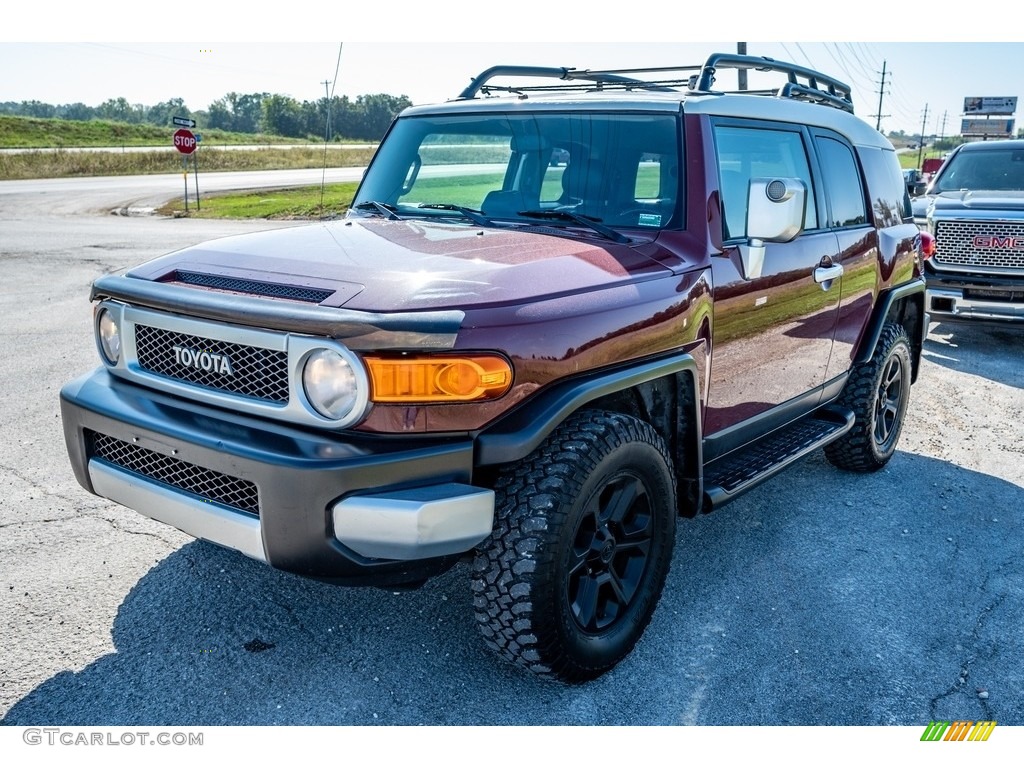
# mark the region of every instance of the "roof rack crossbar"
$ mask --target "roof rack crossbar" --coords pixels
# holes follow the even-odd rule
[[[853,113],[853,107],[848,97],[844,98],[838,95],[827,92],[814,87],[807,87],[797,83],[789,82],[777,91],[780,98],[789,98],[827,104],[836,108]]]
[[[688,81],[684,79],[674,80],[608,82],[604,80],[573,83],[562,85],[504,85],[484,84],[479,87],[479,92],[484,95],[498,92],[518,94],[556,92],[591,92],[597,90],[611,89],[628,91],[635,90],[677,91],[682,87],[686,87]]]
[[[515,76],[537,78],[554,78],[566,81],[583,80],[597,84],[610,83],[634,85],[638,87],[651,87],[645,81],[612,72],[592,72],[588,70],[577,70],[573,68],[558,68],[508,65],[497,65],[486,70],[476,77],[459,95],[458,99],[470,99],[476,96],[492,78],[503,76]],[[523,88],[514,88],[515,91],[527,90]]]

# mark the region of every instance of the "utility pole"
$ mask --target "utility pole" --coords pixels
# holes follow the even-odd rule
[[[924,133],[928,112],[928,104],[926,103],[923,116],[920,136],[919,139],[919,152],[918,156],[917,167],[920,168],[922,163],[922,159],[924,146]]]
[[[747,70],[742,68],[738,70],[738,89],[741,91],[748,91]],[[747,42],[737,42],[737,53],[740,55],[747,55]]]
[[[877,119],[876,124],[876,130],[880,130],[880,122],[882,118],[890,115],[882,115],[882,108],[883,98],[885,91],[886,69],[887,61],[883,60],[883,69],[881,75],[881,83],[879,91],[879,96],[878,113],[875,115]]]
[[[325,134],[324,157],[320,199],[320,213],[321,219],[324,215],[324,205],[325,181],[328,146],[330,134],[330,93],[328,87],[332,81],[321,81],[325,88]]]

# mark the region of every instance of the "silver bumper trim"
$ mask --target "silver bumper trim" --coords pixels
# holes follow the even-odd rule
[[[989,301],[965,298],[960,290],[936,289],[927,289],[926,294],[926,308],[934,319],[951,316],[980,319],[1007,320],[1024,320],[1024,304],[1018,303]],[[938,307],[932,302],[936,299],[951,302],[952,311]]]
[[[240,513],[235,513],[215,503],[201,501],[93,459],[89,461],[88,468],[90,479],[97,494],[136,511],[144,516],[171,526],[191,535],[240,552],[256,560],[266,562],[259,519]]]
[[[449,483],[377,495],[351,496],[331,506],[335,537],[343,544],[364,557],[409,560],[464,553],[492,533],[494,511],[494,491],[461,484]]]

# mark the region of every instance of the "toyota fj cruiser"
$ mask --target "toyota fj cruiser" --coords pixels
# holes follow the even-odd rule
[[[934,237],[934,243],[926,252],[925,269],[928,310],[934,320],[1024,321],[1024,140],[974,142],[958,146],[949,156],[929,186],[926,196],[914,201],[915,219]]]
[[[677,519],[720,507],[820,447],[840,469],[876,471],[894,455],[927,327],[917,229],[894,150],[886,139],[853,114],[848,86],[819,72],[769,59],[716,53],[701,65],[670,70],[593,71],[501,66],[482,73],[451,103],[410,108],[396,119],[367,170],[346,219],[200,244],[93,283],[95,334],[102,367],[67,385],[60,394],[67,447],[79,481],[87,490],[177,528],[294,573],[341,584],[415,585],[468,557],[476,618],[486,644],[503,657],[542,675],[572,682],[597,677],[630,653],[652,616],[669,568]],[[733,69],[773,71],[785,84],[771,91],[728,93],[714,89],[716,74]]]

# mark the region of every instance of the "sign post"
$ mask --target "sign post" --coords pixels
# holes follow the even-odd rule
[[[198,151],[192,152],[194,172],[195,193],[196,205],[197,211],[201,210],[200,205],[200,200],[198,184]],[[201,134],[195,133],[194,135],[196,143],[196,149],[198,149],[198,145],[201,140]]]
[[[186,128],[180,128],[175,133],[173,137],[173,146],[184,156],[183,159],[185,190],[185,206],[186,214],[188,211],[187,156],[194,153],[198,143],[196,136]],[[198,180],[196,177],[197,210],[199,210],[198,193]],[[175,123],[183,118],[174,118]],[[196,175],[197,173],[197,160],[196,162]]]

